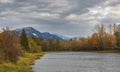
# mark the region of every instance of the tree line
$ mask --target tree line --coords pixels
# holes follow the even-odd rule
[[[48,40],[44,40],[43,38],[39,37],[32,36],[32,37],[27,36],[27,35],[24,29],[23,30],[21,35],[19,36],[17,32],[11,30],[7,27],[2,29],[2,32],[0,34],[0,63],[3,63],[5,61],[10,61],[15,63],[18,59],[19,56],[24,56],[24,53],[28,52],[33,53],[44,51],[77,51],[94,50],[120,50],[120,24],[111,24],[107,27],[106,28],[103,24],[99,24],[95,26],[93,34],[87,37],[83,37],[78,39],[74,38],[66,41],[61,41],[56,39],[48,38]]]
[[[48,51],[76,51],[91,50],[120,50],[120,24],[109,24],[108,28],[107,26],[106,28],[103,24],[99,24],[95,26],[93,34],[87,37],[83,37],[78,39],[74,38],[67,41],[62,41],[56,40],[49,38],[46,44],[47,44],[45,48],[43,48],[43,50]]]

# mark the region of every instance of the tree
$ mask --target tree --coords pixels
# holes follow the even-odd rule
[[[109,34],[111,34],[111,36],[114,32],[114,26],[111,24],[109,24]]]
[[[80,50],[88,50],[88,42],[87,38],[80,38],[80,42],[81,46],[80,44]]]
[[[89,50],[93,49],[91,50],[99,50],[99,38],[98,33],[93,33],[92,36],[88,37],[88,45],[90,49],[89,48]]]
[[[114,34],[116,37],[117,42],[117,46],[120,47],[120,32],[115,32],[115,34]]]
[[[20,35],[21,40],[21,44],[23,48],[23,50],[28,51],[30,50],[28,40],[27,35],[24,29],[23,30],[21,36]]]
[[[95,28],[96,32],[97,34],[98,32],[98,38],[99,36],[98,42],[99,48],[102,50],[104,50],[105,46],[104,41],[104,36],[105,32],[106,32],[103,24],[98,24],[98,26],[97,24]]]
[[[117,46],[119,49],[120,45],[120,24],[118,25],[114,24],[114,35],[116,36]]]
[[[7,27],[3,29],[3,31],[0,35],[0,59],[3,59],[4,61],[8,60],[12,62],[16,62],[18,58],[18,57],[20,54],[21,53],[19,45],[18,36],[16,32],[12,31],[10,31],[8,27]]]
[[[30,52],[34,53],[39,52],[41,52],[41,46],[37,44],[33,38],[30,37],[28,38],[29,42]]]
[[[54,41],[53,48],[55,51],[60,50],[60,41],[55,39]]]
[[[104,38],[105,49],[115,49],[116,47],[116,37],[113,35],[109,33],[105,33]]]
[[[47,42],[43,39],[44,38],[32,36],[32,38],[37,44],[37,45],[41,46],[42,51],[47,51],[47,45],[46,47]]]

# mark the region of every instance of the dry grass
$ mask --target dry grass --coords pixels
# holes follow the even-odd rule
[[[9,62],[1,64],[0,65],[0,72],[31,72],[31,70],[30,65],[33,64],[34,60],[39,58],[45,54],[44,52],[39,52],[41,53],[25,53],[25,56],[21,57],[19,57],[19,59],[16,64]]]

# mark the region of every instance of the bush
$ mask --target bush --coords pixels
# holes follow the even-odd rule
[[[12,31],[11,31],[7,28],[5,29],[3,29],[3,31],[0,35],[0,55],[1,61],[10,61],[15,63],[17,61],[18,57],[20,54],[20,50],[18,44],[19,46],[19,41],[17,40],[18,38],[18,36],[16,32]]]

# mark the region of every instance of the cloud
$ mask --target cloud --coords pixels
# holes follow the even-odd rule
[[[50,18],[55,19],[59,17],[59,14],[55,14],[46,12],[42,13],[32,12],[28,14],[28,17],[40,19],[52,19]]]
[[[13,0],[0,0],[0,3],[6,4],[7,3],[13,3],[15,1]]]
[[[9,26],[13,28],[28,26],[32,26],[43,32],[47,31],[52,33],[56,33],[71,37],[77,36],[87,36],[91,34],[93,29],[96,24],[98,24],[102,23],[106,25],[110,23],[119,23],[120,21],[120,1],[118,0],[0,0],[0,23],[1,27]]]

